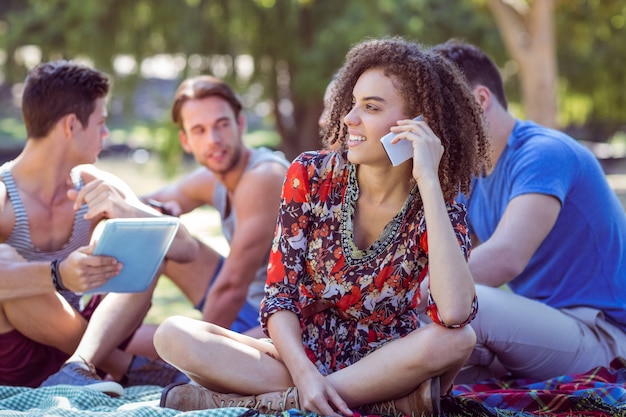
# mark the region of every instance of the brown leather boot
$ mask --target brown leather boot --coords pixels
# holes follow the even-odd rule
[[[160,405],[162,407],[175,409],[181,411],[186,411],[232,407],[241,407],[257,409],[263,414],[277,414],[292,408],[299,408],[297,393],[295,386],[284,391],[267,393],[254,396],[255,395],[244,396],[236,394],[226,394],[210,390],[196,384],[188,383],[177,384],[172,384],[164,389],[161,396]]]
[[[399,411],[396,406],[396,400],[384,401],[360,407],[361,410],[367,414],[383,415],[398,416],[398,417],[407,415],[412,417],[431,416],[438,416],[441,414],[440,403],[440,378],[437,376],[423,382],[412,392],[405,397],[409,403],[409,410]]]
[[[254,407],[251,407],[258,410],[263,414],[279,414],[290,409],[300,409],[299,405],[297,388],[291,387],[284,391],[273,392],[257,395],[256,396],[256,403]]]
[[[228,407],[252,407],[256,402],[255,396],[245,396],[215,392],[193,383],[176,383],[166,386],[161,394],[160,406],[181,411],[187,411]]]

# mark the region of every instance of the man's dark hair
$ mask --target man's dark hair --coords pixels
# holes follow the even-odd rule
[[[172,109],[172,118],[173,122],[183,129],[183,123],[181,115],[181,109],[184,103],[193,99],[202,99],[215,96],[222,98],[229,104],[234,113],[235,117],[239,116],[243,107],[239,98],[229,85],[215,77],[207,75],[203,75],[187,79],[181,83],[176,92]]]
[[[474,45],[453,39],[432,48],[433,51],[444,56],[457,64],[465,75],[472,89],[478,85],[482,85],[486,87],[494,94],[501,105],[506,109],[508,105],[504,90],[502,78],[500,72],[495,64],[484,51]]]
[[[69,114],[75,114],[83,127],[87,126],[89,117],[94,111],[97,99],[106,97],[110,87],[108,75],[94,69],[71,61],[59,60],[40,64],[29,71],[25,83],[22,100],[22,113],[28,138],[42,138],[49,134],[55,124],[63,117]]]

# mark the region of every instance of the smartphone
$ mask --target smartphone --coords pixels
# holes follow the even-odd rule
[[[391,132],[381,138],[381,142],[393,166],[398,166],[413,157],[413,147],[411,142],[407,140],[401,140],[396,143],[392,144],[389,142],[398,134]],[[424,120],[421,114],[412,120],[419,121]]]

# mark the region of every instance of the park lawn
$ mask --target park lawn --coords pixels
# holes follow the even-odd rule
[[[154,293],[152,301],[152,306],[143,322],[150,324],[158,324],[168,317],[175,315],[182,315],[198,319],[202,318],[200,312],[194,309],[190,302],[173,282],[165,276],[161,276]]]

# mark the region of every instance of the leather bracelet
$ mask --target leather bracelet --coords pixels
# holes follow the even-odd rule
[[[147,199],[146,204],[155,209],[161,213],[165,215],[171,216],[172,212],[166,208],[164,204],[162,202],[152,199]]]
[[[52,282],[56,291],[65,291],[68,289],[63,285],[59,266],[62,260],[63,259],[56,259],[51,262],[50,267]]]

